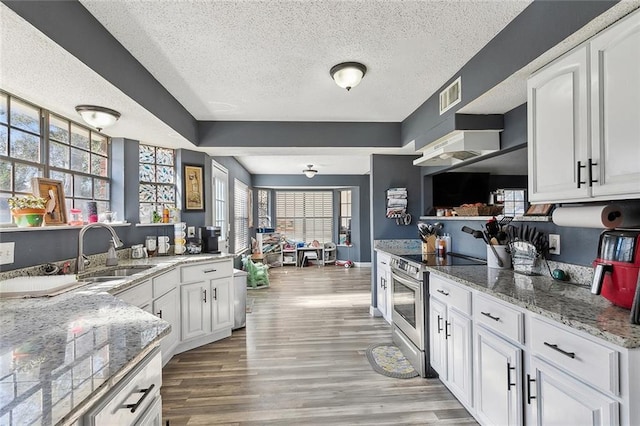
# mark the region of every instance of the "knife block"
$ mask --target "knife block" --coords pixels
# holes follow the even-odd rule
[[[431,235],[426,238],[426,243],[424,240],[422,243],[422,254],[435,254],[436,252],[436,237],[435,235]]]

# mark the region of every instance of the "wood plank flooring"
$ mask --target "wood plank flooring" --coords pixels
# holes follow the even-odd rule
[[[391,342],[390,326],[381,318],[369,316],[371,268],[311,267],[304,268],[285,267],[270,269],[271,287],[264,289],[248,291],[248,297],[254,299],[252,312],[247,315],[247,328],[235,331],[231,337],[175,356],[163,370],[163,422],[169,420],[171,426],[228,424],[235,425],[304,425],[417,424],[477,424],[438,379],[394,379],[375,373],[365,356],[365,349],[373,343]]]

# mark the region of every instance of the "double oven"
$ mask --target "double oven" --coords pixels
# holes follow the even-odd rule
[[[432,255],[392,255],[391,262],[393,308],[392,315],[392,338],[394,343],[422,377],[432,378],[437,377],[437,373],[432,369],[430,361],[429,338],[429,273],[424,266],[437,266],[476,265],[485,263],[484,260],[451,253],[443,258]]]

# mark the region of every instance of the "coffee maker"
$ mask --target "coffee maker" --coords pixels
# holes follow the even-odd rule
[[[599,238],[598,257],[593,263],[595,270],[591,290],[592,294],[600,294],[614,304],[627,309],[631,309],[639,282],[640,264],[640,229],[619,229],[604,231]]]
[[[220,253],[218,246],[218,241],[221,234],[221,228],[214,226],[208,226],[204,227],[200,227],[200,231],[202,243],[202,253]]]

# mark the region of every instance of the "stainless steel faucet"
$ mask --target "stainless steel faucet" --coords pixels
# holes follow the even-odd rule
[[[82,273],[85,269],[85,258],[83,252],[83,238],[88,229],[101,227],[107,229],[111,234],[112,240],[116,248],[124,246],[124,243],[120,239],[113,228],[109,225],[104,223],[97,222],[95,223],[91,223],[84,226],[80,230],[78,238],[78,256],[76,260],[76,273]]]

